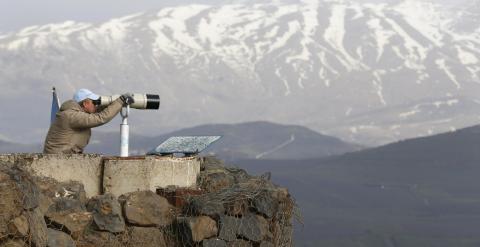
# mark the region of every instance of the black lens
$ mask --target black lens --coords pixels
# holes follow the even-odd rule
[[[147,94],[146,93],[147,102],[146,109],[159,109],[160,103],[160,97],[159,95]]]

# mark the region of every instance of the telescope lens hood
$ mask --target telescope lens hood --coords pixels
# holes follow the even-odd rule
[[[158,95],[150,94],[146,94],[147,102],[145,110],[146,109],[159,109],[160,105],[160,96]]]

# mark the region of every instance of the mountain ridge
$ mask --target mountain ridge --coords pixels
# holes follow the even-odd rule
[[[142,125],[151,129],[156,126],[170,129],[174,126],[185,127],[216,122],[230,123],[263,120],[282,123],[294,123],[353,142],[376,145],[429,133],[432,134],[470,125],[479,119],[480,98],[474,93],[480,89],[480,41],[478,23],[468,21],[477,16],[472,12],[479,6],[471,5],[472,13],[457,9],[449,9],[428,1],[419,2],[406,0],[377,4],[366,1],[359,3],[351,1],[266,1],[253,5],[234,3],[218,6],[199,4],[164,8],[156,12],[147,12],[119,18],[100,24],[67,22],[59,24],[31,27],[0,37],[0,65],[5,68],[0,74],[0,85],[4,88],[5,100],[13,100],[17,97],[33,98],[46,104],[48,97],[35,98],[29,90],[30,85],[56,84],[59,91],[72,93],[76,88],[87,87],[101,94],[114,94],[119,87],[126,91],[161,93],[162,98],[162,122],[157,115],[142,114]],[[426,111],[416,109],[414,102],[428,100],[432,104],[445,98],[455,104],[444,104]],[[383,109],[388,113],[370,119],[369,112]],[[465,110],[451,110],[456,105],[473,105]],[[352,115],[363,115],[363,118],[351,118]],[[13,106],[17,112],[24,109]],[[414,119],[425,115],[427,119]]]
[[[151,150],[165,140],[173,136],[219,135],[223,137],[202,152],[205,155],[215,155],[222,159],[229,161],[236,160],[241,158],[264,159],[299,159],[306,158],[321,157],[354,151],[363,148],[363,146],[344,142],[334,137],[323,135],[304,127],[295,125],[284,125],[260,121],[235,124],[213,124],[196,126],[191,128],[182,129],[158,136],[150,137],[146,137],[134,136],[130,137],[130,143],[131,152],[137,154],[143,154]],[[112,148],[106,148],[106,146],[115,147],[118,142],[118,133],[104,133],[97,135],[94,133],[92,137],[92,143],[85,151],[92,152],[115,154],[119,150]]]
[[[355,151],[364,148],[364,146],[345,142],[337,138],[318,133],[302,126],[294,125],[284,125],[260,121],[235,124],[211,124],[176,130],[162,135],[143,136],[135,132],[130,132],[129,155],[143,155],[157,146],[164,141],[173,136],[219,135],[223,137],[203,151],[201,155],[215,155],[227,161],[249,158],[256,159],[297,159],[321,157]],[[103,132],[94,129],[89,143],[85,149],[85,153],[100,153],[106,155],[119,155],[119,132]],[[42,145],[38,144],[19,144],[0,140],[0,152],[41,152]]]

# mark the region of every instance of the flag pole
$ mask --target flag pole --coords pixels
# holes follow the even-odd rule
[[[52,87],[52,97],[51,114],[51,124],[55,121],[56,115],[56,114],[59,110],[60,103],[59,100],[55,87]]]

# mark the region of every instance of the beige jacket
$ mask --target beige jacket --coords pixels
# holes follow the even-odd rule
[[[48,154],[65,153],[82,153],[84,148],[88,144],[91,134],[91,128],[105,124],[111,120],[121,111],[123,103],[120,98],[111,103],[109,106],[98,112],[90,114],[84,111],[78,103],[72,100],[64,102],[59,110],[56,114],[56,119],[51,125],[44,143],[44,153]]]

